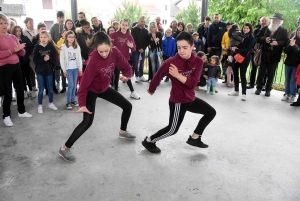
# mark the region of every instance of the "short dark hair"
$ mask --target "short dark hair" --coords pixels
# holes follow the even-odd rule
[[[38,22],[37,29],[40,29],[42,27],[46,27],[46,24],[44,22],[40,22],[39,24]]]
[[[109,30],[112,28],[116,31],[115,27],[113,26],[109,26],[107,29],[107,33],[109,36]]]
[[[79,12],[78,15],[81,14],[85,17],[86,17],[84,12]]]
[[[99,45],[104,44],[111,46],[112,45],[110,37],[105,32],[101,31],[100,31],[96,33],[95,33],[90,40],[87,41],[87,46],[91,48],[96,49]]]
[[[33,22],[33,19],[29,17],[26,17],[24,21],[25,25],[26,23],[27,25],[28,21],[32,20]]]
[[[192,35],[190,33],[183,31],[181,32],[180,32],[176,38],[176,41],[179,41],[184,40],[188,42],[189,45],[190,43],[191,47],[194,43],[194,41]]]
[[[92,16],[91,21],[95,18],[99,19],[97,17],[93,17]]]
[[[90,26],[90,24],[87,20],[84,20],[80,21],[80,23],[82,27],[88,25]]]
[[[227,21],[226,26],[233,25],[233,22],[228,22]]]
[[[56,16],[59,17],[64,17],[64,15],[63,11],[58,11]]]
[[[252,34],[253,32],[253,27],[251,23],[244,23],[243,27],[246,26],[248,26],[250,30],[249,34]]]
[[[207,55],[202,51],[198,51],[197,54],[197,56],[201,58],[202,57],[205,55]]]
[[[211,21],[211,19],[208,15],[207,17],[206,15],[205,20],[210,21]]]

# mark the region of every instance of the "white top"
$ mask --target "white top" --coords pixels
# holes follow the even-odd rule
[[[74,49],[71,45],[69,48],[68,46],[68,62],[69,60],[68,65],[68,69],[77,69],[78,67],[76,61],[76,54]]]
[[[69,60],[72,63],[73,60],[69,59],[69,52],[70,50],[70,58],[75,59],[75,64],[79,71],[82,71],[82,63],[81,50],[79,44],[75,50],[72,46],[71,48],[66,46],[64,43],[61,47],[60,56],[60,61],[61,67],[64,73],[66,73],[69,68],[73,68],[71,67],[75,65],[69,65]],[[75,55],[71,56],[72,55],[71,50],[73,52],[74,50]]]

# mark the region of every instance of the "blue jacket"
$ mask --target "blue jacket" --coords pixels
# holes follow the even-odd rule
[[[194,47],[197,49],[195,50],[197,54],[198,51],[203,51],[204,49],[203,41],[199,38],[198,41],[194,41]]]
[[[162,40],[162,44],[163,54],[168,56],[173,57],[175,55],[176,49],[176,40],[172,37],[166,37]]]

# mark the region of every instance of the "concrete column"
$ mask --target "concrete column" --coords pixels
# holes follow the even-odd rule
[[[208,0],[202,0],[202,4],[201,17],[201,22],[204,22],[206,15],[207,17],[208,5]]]
[[[71,0],[71,14],[73,22],[78,19],[78,13],[77,0]]]

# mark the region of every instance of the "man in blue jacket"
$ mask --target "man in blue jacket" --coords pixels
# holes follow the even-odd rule
[[[221,21],[221,15],[219,14],[215,14],[214,17],[214,22],[209,26],[208,31],[207,40],[208,46],[207,50],[209,54],[209,56],[215,55],[219,56],[219,58],[221,57],[222,49],[221,45],[222,39],[223,36],[226,31],[226,23]]]

